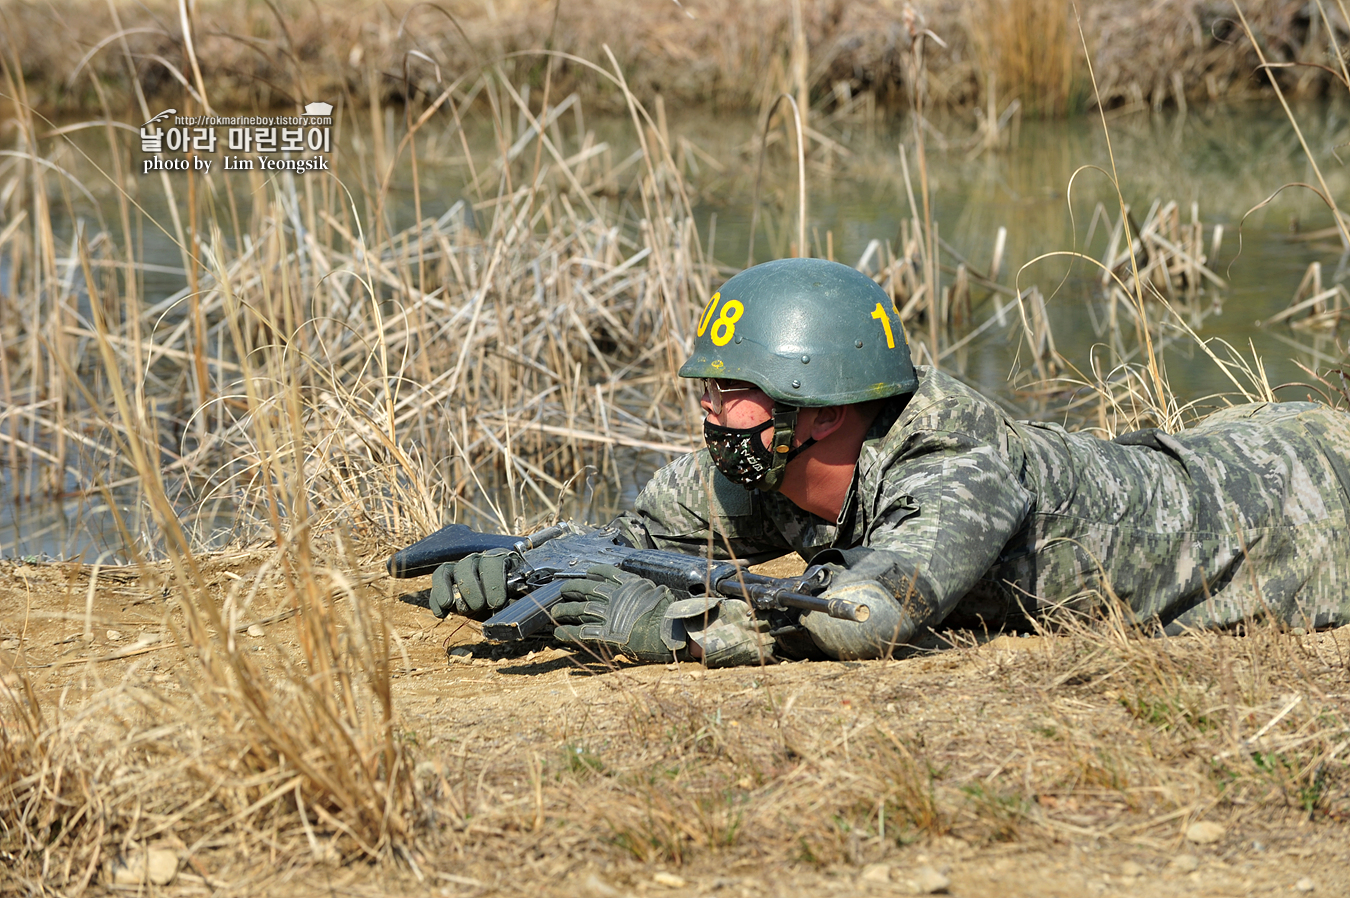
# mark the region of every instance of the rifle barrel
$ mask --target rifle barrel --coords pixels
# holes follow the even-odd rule
[[[826,598],[793,592],[783,587],[761,582],[740,583],[730,580],[719,585],[719,589],[726,594],[740,595],[756,607],[769,607],[776,603],[782,607],[821,612],[838,619],[864,623],[870,616],[870,608],[866,605],[835,598]]]

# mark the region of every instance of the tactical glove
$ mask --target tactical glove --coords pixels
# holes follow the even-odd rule
[[[665,610],[674,601],[688,596],[609,565],[599,565],[588,569],[586,578],[568,582],[562,589],[563,601],[554,607],[553,614],[559,625],[553,633],[558,641],[594,645],[641,661],[656,662],[671,660],[675,654],[662,639],[661,632]]]
[[[470,555],[456,562],[443,564],[433,572],[429,608],[437,618],[443,618],[451,611],[461,615],[485,619],[508,603],[507,580],[522,562],[520,555],[511,549],[494,549]]]

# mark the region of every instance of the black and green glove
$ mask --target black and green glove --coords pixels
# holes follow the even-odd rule
[[[509,549],[495,549],[467,556],[459,561],[440,565],[433,573],[429,607],[436,617],[443,618],[451,611],[461,615],[477,618],[489,617],[508,603],[508,579],[523,562],[519,553]]]
[[[673,602],[688,596],[609,565],[599,565],[588,569],[586,578],[569,581],[562,589],[563,601],[553,607],[553,615],[558,625],[553,634],[558,641],[593,645],[640,661],[655,662],[672,660],[676,653],[662,640],[661,631],[666,608]]]

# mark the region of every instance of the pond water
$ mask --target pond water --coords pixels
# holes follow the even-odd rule
[[[1176,202],[1188,222],[1194,205],[1209,241],[1216,225],[1223,227],[1223,240],[1208,266],[1228,283],[1221,289],[1207,286],[1196,327],[1203,338],[1222,338],[1247,355],[1260,356],[1272,385],[1308,380],[1303,368],[1336,367],[1343,356],[1333,336],[1255,324],[1287,307],[1311,262],[1321,262],[1328,285],[1344,262],[1338,239],[1304,240],[1304,234],[1332,225],[1331,213],[1310,189],[1288,188],[1262,209],[1256,208],[1284,184],[1317,182],[1293,127],[1278,106],[1250,105],[1118,118],[1104,126],[1098,118],[1019,124],[1009,147],[999,152],[973,152],[959,136],[971,130],[961,122],[936,123],[926,138],[932,213],[942,239],[979,271],[988,268],[1000,227],[1007,230],[1002,284],[1041,287],[1057,344],[1069,362],[1086,371],[1100,335],[1104,304],[1097,269],[1059,256],[1021,268],[1036,256],[1073,249],[1097,259],[1105,252],[1108,227],[1093,220],[1098,203],[1114,213],[1118,200],[1108,173],[1115,166],[1124,200],[1140,222],[1154,201]],[[900,144],[917,190],[918,164],[908,123],[820,123],[821,129],[840,146],[836,152],[817,151],[808,169],[808,230],[812,253],[856,264],[875,240],[895,242],[910,211]],[[755,121],[691,113],[671,119],[670,133],[699,147],[690,176],[703,240],[728,269],[746,265],[756,158],[751,152]],[[26,504],[10,502],[12,473],[0,464],[0,555],[120,556],[119,533],[101,498]],[[796,170],[781,140],[767,155],[756,261],[786,255],[796,232]],[[945,362],[979,387],[1017,404],[1007,382],[1018,361],[1018,341],[1009,327],[991,327]],[[1295,110],[1299,125],[1336,198],[1346,197],[1347,179],[1336,152],[1350,141],[1346,107],[1323,103]],[[1189,339],[1169,341],[1162,353],[1172,387],[1183,402],[1233,390],[1232,383]],[[463,172],[422,156],[423,216],[437,217],[461,195]],[[641,457],[624,466],[626,478],[606,501],[622,506],[659,459]],[[622,159],[633,144],[631,125],[618,121],[588,122]],[[145,259],[173,267],[178,254],[147,229]],[[146,279],[152,302],[180,288],[181,279],[164,273]],[[135,536],[144,527],[129,496],[113,500],[129,507],[128,527]],[[975,308],[976,324],[991,316],[991,303]],[[597,519],[614,510],[600,504],[588,510]],[[1307,392],[1289,391],[1284,398],[1302,398]],[[401,212],[411,221],[411,202]]]

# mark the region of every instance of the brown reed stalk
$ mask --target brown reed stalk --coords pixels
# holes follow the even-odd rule
[[[1241,4],[1236,0],[1231,0],[1248,40],[1260,61],[1260,68],[1264,70],[1285,114],[1292,126],[1320,188],[1319,196],[1331,209],[1343,249],[1350,252],[1350,227],[1326,181],[1316,157],[1311,150],[1285,95],[1249,22]]]
[[[758,161],[753,195],[747,263],[747,268],[754,264],[754,247],[760,207],[760,195],[764,163],[768,144],[767,138],[778,106],[786,101],[793,114],[796,131],[796,147],[798,167],[798,235],[794,256],[803,257],[808,253],[806,238],[807,205],[804,131],[805,127],[804,112],[797,100],[787,93],[782,93],[775,98],[763,118],[763,127],[759,143]]]

